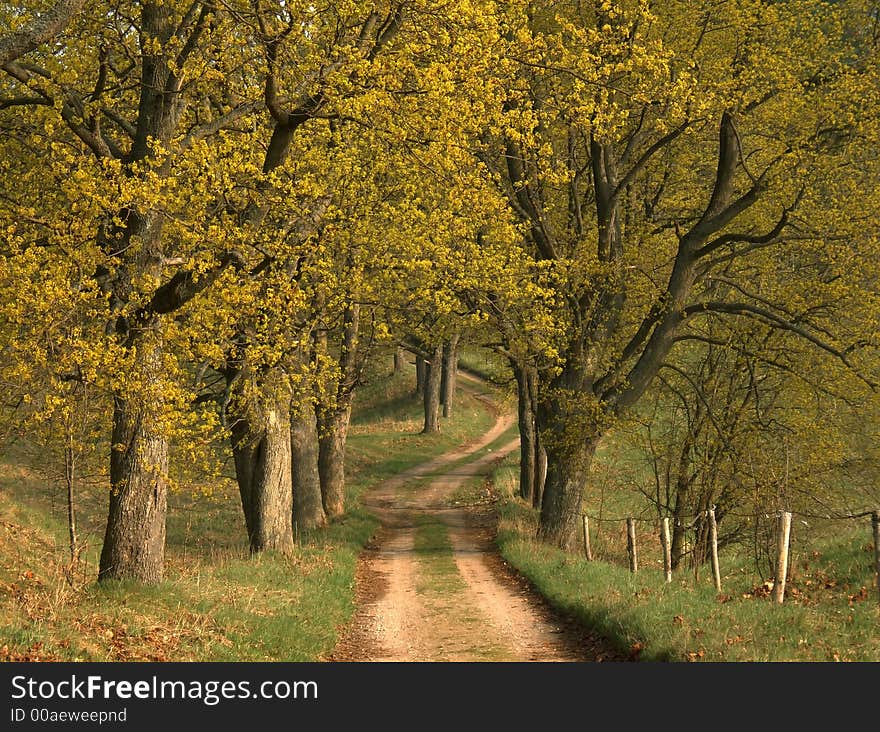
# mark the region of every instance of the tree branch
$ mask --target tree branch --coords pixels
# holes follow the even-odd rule
[[[732,303],[713,301],[707,301],[692,305],[684,309],[683,314],[684,318],[688,318],[698,315],[713,313],[739,315],[761,319],[773,327],[793,333],[837,358],[849,368],[872,389],[876,389],[878,385],[860,374],[849,359],[847,353],[837,348],[795,323],[780,316],[768,309],[744,303]]]
[[[620,181],[616,187],[612,195],[612,200],[617,199],[622,191],[633,181],[636,176],[647,164],[653,156],[680,136],[694,122],[690,120],[686,120],[676,128],[653,143],[638,159]]]
[[[197,279],[191,270],[182,270],[178,272],[167,282],[159,287],[154,293],[146,309],[146,313],[159,314],[164,314],[176,311],[217,280],[224,270],[231,265],[241,269],[245,263],[243,257],[236,252],[227,252],[220,260],[217,265]]]
[[[61,33],[73,17],[85,5],[85,0],[59,0],[49,11],[25,24],[20,30],[0,36],[0,67],[35,49],[40,45]]]
[[[706,244],[694,253],[694,258],[702,258],[725,246],[740,243],[755,245],[746,249],[745,253],[753,248],[770,245],[778,239],[787,225],[792,211],[796,208],[803,196],[805,188],[801,189],[792,205],[784,209],[782,214],[774,227],[764,235],[744,234],[728,234],[721,236]]]

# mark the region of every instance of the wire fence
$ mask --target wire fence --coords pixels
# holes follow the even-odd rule
[[[873,549],[873,571],[875,575],[878,603],[880,603],[880,508],[851,511],[830,511],[823,514],[801,511],[781,510],[776,512],[760,511],[749,513],[725,511],[722,516],[757,521],[775,521],[772,596],[775,602],[783,603],[789,572],[793,517],[813,520],[854,521],[870,517]],[[592,561],[594,557],[591,523],[621,525],[625,530],[627,558],[631,574],[639,571],[637,525],[651,524],[653,536],[659,538],[666,583],[672,582],[673,568],[672,556],[673,542],[670,529],[670,517],[627,515],[610,517],[583,512],[581,516],[583,527],[583,548],[587,560]],[[676,530],[700,528],[701,536],[699,540],[695,538],[691,549],[693,566],[696,574],[701,564],[710,561],[715,588],[720,593],[722,589],[718,536],[718,522],[716,506],[704,510],[674,517]],[[700,556],[696,555],[699,544]]]

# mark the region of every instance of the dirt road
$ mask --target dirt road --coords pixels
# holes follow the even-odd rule
[[[491,430],[476,441],[409,470],[373,490],[363,501],[380,519],[382,526],[373,545],[362,553],[357,572],[357,609],[354,619],[343,634],[330,660],[347,661],[578,661],[609,657],[601,643],[556,617],[495,553],[492,541],[495,519],[493,507],[486,503],[460,504],[461,495],[479,495],[481,478],[489,474],[496,462],[518,447],[518,439],[506,440],[485,450],[513,427],[514,416],[499,413]],[[493,404],[486,398],[487,408],[494,410]]]

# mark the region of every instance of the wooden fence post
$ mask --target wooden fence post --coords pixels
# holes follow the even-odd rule
[[[792,516],[791,512],[784,511],[779,514],[778,520],[776,569],[773,596],[775,603],[783,604],[788,567],[791,526]]]
[[[718,544],[717,525],[714,506],[708,510],[708,515],[710,535],[711,558],[714,582],[716,591],[720,593],[722,588],[718,552]]]
[[[665,579],[666,583],[672,583],[671,550],[670,530],[668,517],[662,518],[661,535],[661,542],[663,554],[663,563]]]
[[[590,541],[589,528],[589,517],[585,514],[583,517],[583,534],[584,550],[587,561],[592,561],[593,559]]]
[[[629,557],[630,571],[635,574],[638,570],[635,523],[635,519],[631,517],[626,519],[627,533],[627,549]]]
[[[878,601],[880,601],[880,510],[875,510],[872,514],[872,526],[875,564],[876,580],[878,591]]]

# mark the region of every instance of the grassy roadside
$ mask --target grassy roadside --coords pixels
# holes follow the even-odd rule
[[[666,585],[655,557],[646,552],[639,573],[633,577],[624,565],[601,560],[592,562],[534,542],[536,514],[513,497],[518,477],[511,461],[494,472],[494,489],[503,496],[497,542],[502,556],[528,579],[556,607],[598,631],[621,651],[645,661],[880,661],[880,620],[871,565],[873,551],[862,528],[830,533],[794,555],[793,575],[785,605],[775,606],[767,596],[767,588],[756,580],[750,558],[727,553],[722,557],[724,593],[717,595],[705,570],[696,585],[690,572],[675,576],[671,585]]]
[[[441,435],[420,436],[421,407],[412,394],[411,373],[394,377],[378,376],[358,393],[348,447],[349,513],[345,520],[311,536],[303,537],[293,558],[267,555],[252,559],[247,555],[238,498],[232,485],[215,486],[209,495],[180,489],[169,498],[166,581],[149,589],[123,583],[99,586],[94,583],[105,507],[103,491],[84,492],[79,505],[81,532],[88,546],[74,573],[68,567],[64,508],[57,491],[28,466],[17,462],[0,462],[0,660],[48,660],[299,661],[320,659],[334,647],[337,630],[353,613],[355,564],[359,552],[376,528],[373,518],[357,506],[357,497],[370,486],[483,433],[493,420],[479,401],[463,392]]]
[[[474,374],[495,386],[500,386],[508,388],[513,384],[513,389],[515,393],[515,385],[513,373],[509,364],[502,356],[487,348],[469,344],[465,344],[459,347],[459,360],[460,368]]]

